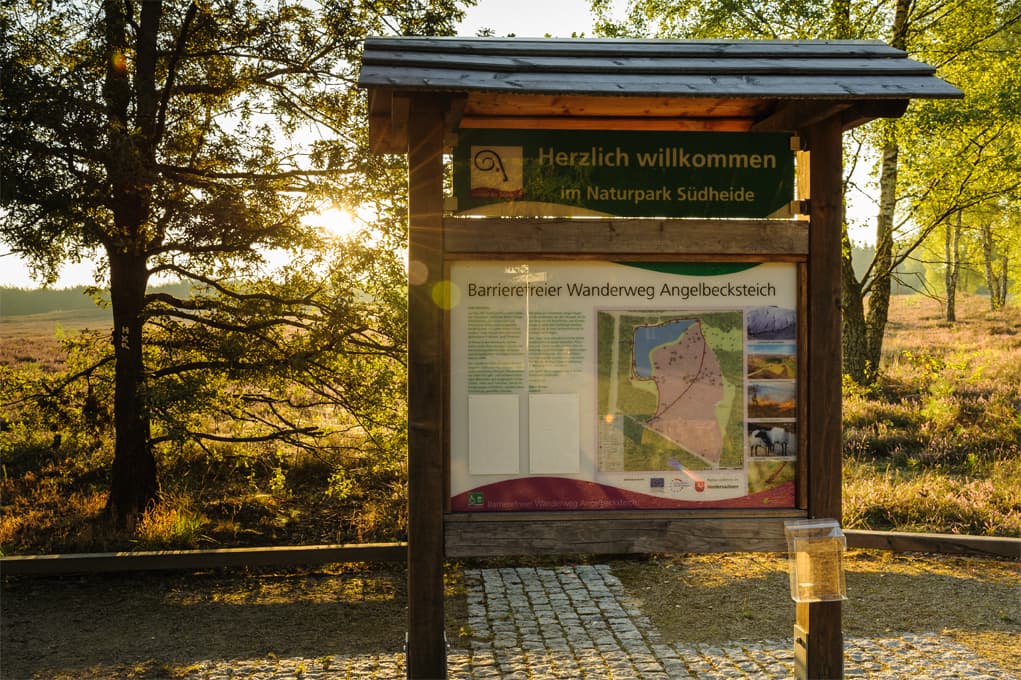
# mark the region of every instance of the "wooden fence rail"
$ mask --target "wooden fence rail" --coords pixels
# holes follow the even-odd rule
[[[358,562],[402,562],[406,560],[407,543],[378,544],[299,546],[189,550],[13,556],[0,558],[0,576],[34,576],[82,573],[99,573],[178,570],[197,570],[217,568],[263,566],[289,567]],[[880,531],[845,530],[848,546],[854,548],[884,549],[899,552],[917,552],[974,555],[1021,559],[1021,539],[1014,538]]]
[[[231,567],[269,566],[284,567],[308,566],[334,563],[404,561],[406,557],[406,544],[399,543],[381,544],[292,546],[195,550],[180,550],[16,556],[0,558],[0,575],[51,575],[75,573],[100,573],[133,571],[196,570]]]

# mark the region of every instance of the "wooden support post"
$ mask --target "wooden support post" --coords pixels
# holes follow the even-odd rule
[[[409,430],[408,457],[408,615],[407,672],[411,679],[441,679],[447,677],[444,626],[443,578],[444,550],[443,516],[445,499],[443,428],[445,408],[444,333],[443,312],[432,296],[443,275],[442,242],[443,174],[442,161],[445,106],[441,98],[421,96],[411,99],[409,120],[409,259],[408,388]]]
[[[807,403],[809,428],[807,509],[809,517],[841,519],[842,506],[841,439],[841,240],[843,215],[842,200],[842,127],[839,117],[832,117],[807,129],[810,154],[810,222],[808,268],[808,370]],[[795,639],[795,678],[815,680],[843,677],[843,645],[841,621],[841,602],[798,603],[796,610]]]

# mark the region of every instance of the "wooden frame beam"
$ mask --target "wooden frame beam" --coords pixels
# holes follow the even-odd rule
[[[710,254],[756,257],[788,256],[801,257],[808,255],[808,227],[804,220],[734,220],[595,218],[466,218],[444,219],[444,248],[448,254],[511,253],[525,257],[542,254],[635,255],[703,255]]]
[[[799,131],[852,107],[852,102],[804,101],[794,101],[781,103],[772,114],[758,121],[751,126],[751,131],[764,132]]]
[[[842,122],[840,116],[834,116],[807,129],[810,212],[807,300],[808,325],[807,336],[808,357],[807,420],[809,427],[806,462],[810,483],[807,490],[807,510],[809,518],[832,518],[840,521],[842,511],[841,434],[842,383],[841,360],[841,246],[843,213],[842,190]],[[795,677],[816,680],[843,677],[842,602],[797,603],[796,608],[795,641]]]
[[[905,113],[910,101],[906,99],[904,100],[861,102],[843,112],[841,116],[842,130],[846,131],[877,118],[899,118]]]
[[[786,549],[783,525],[786,520],[804,518],[805,512],[796,510],[754,511],[755,517],[740,511],[733,512],[702,510],[698,511],[570,512],[556,513],[459,514],[446,516],[445,540],[447,555],[454,558],[523,555],[663,553],[676,552],[774,552]]]
[[[460,127],[466,129],[530,129],[551,130],[601,130],[713,131],[745,132],[753,125],[755,119],[736,117],[702,118],[688,117],[662,118],[620,118],[531,116],[527,117],[497,116],[478,117],[466,117],[461,120]]]
[[[448,99],[423,94],[410,99],[408,120],[409,196],[408,434],[408,623],[407,666],[409,679],[446,679],[446,645],[444,636],[443,519],[447,493],[445,480],[446,366],[443,311],[433,299],[434,292],[443,278],[443,143]]]

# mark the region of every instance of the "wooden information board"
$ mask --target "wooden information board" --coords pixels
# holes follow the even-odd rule
[[[360,84],[369,90],[370,140],[376,152],[407,153],[409,162],[409,604],[408,675],[412,678],[446,678],[442,568],[445,558],[500,555],[784,550],[786,520],[841,517],[841,425],[840,296],[843,131],[877,117],[899,117],[912,97],[960,97],[959,91],[935,77],[932,68],[880,43],[855,41],[663,41],[383,38],[366,41]],[[796,604],[795,665],[798,678],[842,677],[841,603],[837,601]],[[452,158],[455,196],[445,196],[445,154]]]

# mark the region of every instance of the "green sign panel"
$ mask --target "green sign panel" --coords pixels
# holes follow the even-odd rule
[[[787,133],[520,130],[462,129],[454,154],[454,187],[459,210],[478,214],[548,216],[565,215],[600,215],[644,217],[768,217],[786,208],[794,197],[794,156]]]

